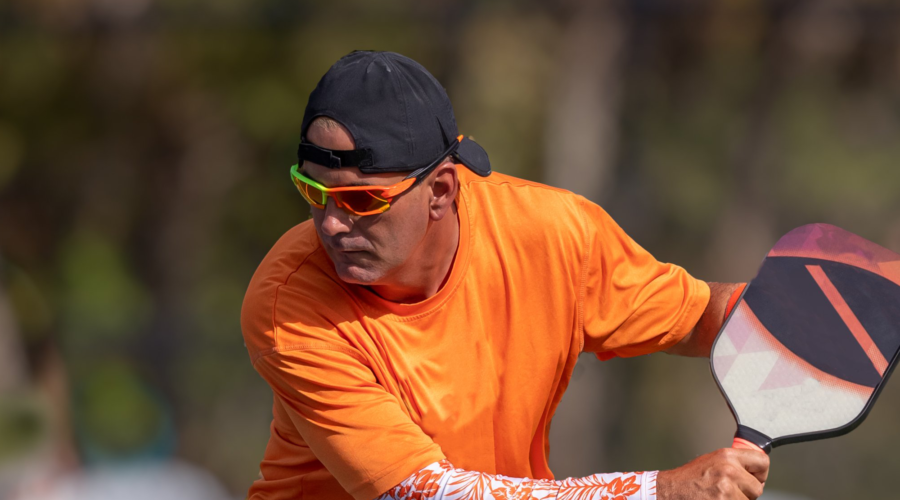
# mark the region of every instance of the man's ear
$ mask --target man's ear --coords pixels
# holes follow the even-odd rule
[[[430,214],[432,219],[436,221],[441,219],[452,209],[459,187],[459,183],[456,166],[449,158],[440,165],[434,171],[429,185],[431,189],[431,199],[429,203]]]

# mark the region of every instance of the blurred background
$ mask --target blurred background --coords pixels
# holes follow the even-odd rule
[[[306,98],[328,66],[353,49],[396,50],[421,62],[447,87],[462,133],[473,136],[487,149],[495,170],[571,189],[601,204],[643,247],[709,281],[747,281],[778,236],[803,223],[833,223],[900,252],[900,8],[888,1],[627,0],[486,1],[412,0],[322,2],[281,0],[6,0],[0,4],[0,498],[56,498],[59,490],[86,493],[106,482],[129,486],[124,491],[156,492],[155,498],[241,498],[257,475],[271,421],[271,391],[252,369],[242,341],[238,319],[243,293],[256,266],[281,233],[307,218],[309,208],[288,181]],[[708,362],[661,355],[602,363],[583,355],[551,429],[551,464],[558,477],[600,472],[671,468],[730,442],[735,424],[709,373]],[[896,498],[896,471],[900,469],[900,381],[888,386],[864,426],[846,437],[774,450],[769,498]]]

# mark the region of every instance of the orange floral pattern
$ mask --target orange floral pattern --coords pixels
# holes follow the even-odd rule
[[[657,471],[625,473],[597,474],[581,478],[571,478],[561,481],[514,478],[477,472],[455,469],[448,460],[433,463],[414,474],[375,500],[656,500],[656,479]]]

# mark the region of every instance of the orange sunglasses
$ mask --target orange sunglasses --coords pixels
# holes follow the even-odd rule
[[[436,160],[430,164],[414,171],[401,181],[391,186],[353,186],[327,187],[299,172],[299,164],[293,165],[290,170],[292,181],[306,201],[313,207],[319,209],[325,209],[329,196],[342,209],[351,214],[363,216],[382,213],[389,210],[392,200],[410,189],[442,162],[444,158],[450,154],[462,140],[464,136],[460,135],[452,146]]]

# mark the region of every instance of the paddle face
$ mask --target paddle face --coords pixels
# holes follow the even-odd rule
[[[739,425],[737,436],[751,441],[764,449],[788,443],[831,437],[849,432],[864,419],[897,361],[900,350],[900,255],[834,226],[813,224],[795,229],[780,239],[765,259],[756,278],[750,282],[715,342],[710,356],[713,374]]]

